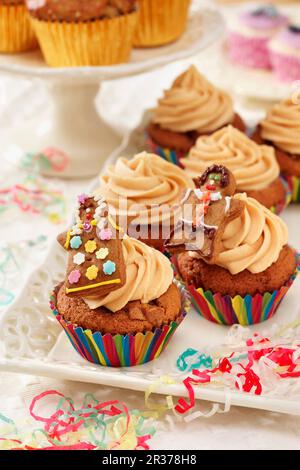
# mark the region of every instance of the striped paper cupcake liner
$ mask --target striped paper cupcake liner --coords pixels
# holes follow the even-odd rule
[[[193,305],[199,314],[205,318],[213,322],[225,325],[239,324],[245,326],[260,323],[272,317],[275,313],[284,297],[293,283],[300,270],[300,255],[297,253],[297,267],[294,274],[285,285],[271,293],[267,292],[263,294],[256,294],[255,296],[247,295],[244,297],[239,296],[231,297],[229,295],[223,296],[218,293],[214,294],[210,291],[205,291],[201,288],[197,289],[192,286],[188,286],[188,290],[191,295],[191,300]]]
[[[57,294],[60,286],[55,288],[50,297],[50,308],[67,335],[73,347],[83,358],[92,363],[110,367],[126,367],[144,364],[158,358],[167,345],[187,313],[190,306],[189,294],[179,282],[177,284],[181,292],[182,300],[181,312],[177,319],[169,324],[155,330],[142,333],[123,335],[100,334],[102,332],[93,332],[88,329],[84,329],[65,320],[59,313],[57,307]]]
[[[292,199],[292,192],[290,184],[282,177],[280,177],[281,180],[284,186],[286,191],[286,195],[284,200],[280,201],[277,205],[273,206],[270,208],[271,212],[277,215],[280,215],[287,206],[291,203]]]
[[[288,184],[290,188],[291,194],[291,201],[295,203],[299,203],[300,201],[300,178],[295,176],[285,175],[284,176],[284,177]]]
[[[247,295],[244,298],[238,295],[234,297],[227,295],[224,296],[219,293],[214,294],[210,291],[205,291],[201,288],[196,289],[194,286],[188,286],[186,287],[190,295],[192,305],[201,316],[212,322],[224,325],[228,325],[239,324],[245,326],[260,323],[272,317],[275,313],[281,302],[293,283],[300,271],[300,254],[295,253],[297,264],[295,272],[286,284],[279,289],[271,293],[267,292],[263,294],[256,294],[255,296]],[[178,271],[176,265],[176,261],[172,258],[173,264],[178,277]]]
[[[145,134],[146,140],[146,145],[148,150],[155,154],[160,156],[167,161],[176,165],[182,168],[181,159],[187,156],[186,152],[173,150],[172,149],[164,148],[156,144],[147,133]]]

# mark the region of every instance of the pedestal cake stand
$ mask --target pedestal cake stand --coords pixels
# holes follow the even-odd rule
[[[29,121],[17,126],[1,130],[1,137],[2,149],[8,148],[12,143],[22,149],[24,153],[30,152],[39,153],[52,148],[52,158],[64,158],[69,163],[63,166],[58,162],[44,171],[48,175],[60,176],[67,178],[90,177],[98,173],[106,157],[120,146],[121,139],[97,113],[94,101],[103,80],[108,80],[136,75],[194,55],[207,47],[223,33],[224,27],[222,17],[216,10],[197,7],[191,10],[187,28],[184,34],[177,42],[163,47],[147,49],[134,49],[129,63],[106,67],[51,68],[46,65],[39,51],[14,55],[0,55],[0,71],[16,76],[42,81],[48,92],[53,108],[50,116],[44,117],[40,115],[36,115]]]

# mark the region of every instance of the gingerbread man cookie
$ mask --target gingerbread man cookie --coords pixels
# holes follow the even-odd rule
[[[121,230],[115,223],[108,211],[108,206],[105,200],[100,197],[93,197],[82,194],[78,198],[78,207],[76,213],[76,219],[75,223],[70,230],[58,236],[58,241],[69,253],[67,272],[66,294],[70,296],[104,296],[114,290],[118,289],[124,285],[126,281],[126,270],[123,256],[121,236],[122,236]]]
[[[241,214],[244,209],[244,203],[238,200],[232,199],[236,189],[236,183],[233,175],[227,168],[217,165],[212,165],[198,178],[195,181],[197,189],[191,189],[187,190],[181,203],[183,210],[183,214],[189,213],[189,219],[183,216],[178,222],[169,239],[165,242],[165,246],[171,253],[175,254],[184,251],[194,251],[209,264],[214,264],[221,248],[221,239],[227,224]]]

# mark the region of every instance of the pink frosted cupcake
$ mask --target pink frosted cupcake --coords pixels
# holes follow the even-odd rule
[[[279,33],[270,43],[270,54],[272,65],[274,69],[274,72],[279,80],[286,82],[294,81],[300,79],[300,26],[291,25]]]
[[[267,69],[271,69],[271,63],[268,45],[273,36],[279,32],[288,22],[288,18],[280,14],[272,5],[241,13],[236,19],[230,27],[228,43],[229,56],[232,62],[252,68]]]

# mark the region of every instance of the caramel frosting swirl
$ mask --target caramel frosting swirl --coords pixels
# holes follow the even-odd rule
[[[125,285],[102,298],[84,299],[91,309],[95,309],[103,306],[113,312],[120,310],[131,301],[140,301],[143,303],[148,303],[164,294],[173,282],[173,271],[170,261],[160,252],[135,239],[125,236],[122,242],[123,252],[126,269],[126,281]]]
[[[191,178],[180,168],[164,160],[160,157],[154,154],[144,152],[137,155],[130,160],[123,157],[119,158],[115,164],[109,167],[106,174],[101,177],[101,185],[98,191],[106,200],[110,206],[115,209],[116,213],[119,218],[126,217],[130,223],[134,219],[135,223],[143,224],[158,223],[164,220],[170,219],[170,214],[175,215],[174,205],[180,202],[183,193],[186,189],[195,187]]]
[[[263,189],[267,187],[278,178],[280,171],[275,155],[274,149],[270,146],[258,145],[244,134],[238,130],[231,126],[227,126],[209,136],[205,136],[198,138],[196,144],[191,150],[187,158],[182,159],[182,163],[187,173],[190,177],[195,178],[202,174],[206,168],[216,163],[225,166],[234,174],[237,185],[237,189],[246,191]]]
[[[235,194],[234,198],[245,202],[245,208],[241,216],[233,220],[227,225],[222,238],[222,248],[217,260],[216,264],[230,271],[231,274],[236,274],[241,272],[246,269],[252,273],[256,274],[264,271],[276,262],[282,249],[288,243],[288,230],[286,225],[281,218],[272,213],[253,198],[247,197],[245,193]]]
[[[200,134],[210,133],[233,121],[234,116],[233,103],[229,95],[223,91],[217,88],[205,79],[197,70],[193,65],[187,71],[179,76],[174,82],[171,88],[164,93],[164,97],[158,101],[158,105],[153,111],[153,122],[170,131],[185,133],[191,131],[196,131]]]
[[[300,155],[300,104],[294,104],[292,100],[289,98],[284,100],[273,107],[268,113],[265,120],[261,121],[261,135],[264,140],[272,142],[278,148],[291,154]]]

